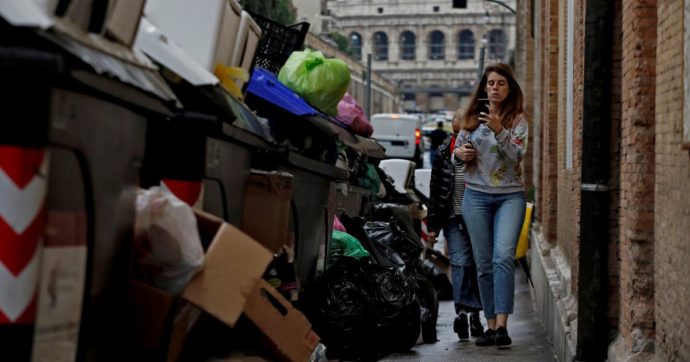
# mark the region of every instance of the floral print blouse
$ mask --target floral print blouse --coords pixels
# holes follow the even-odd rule
[[[457,148],[466,143],[471,143],[476,151],[476,158],[465,165],[465,175],[466,187],[481,192],[497,194],[524,191],[524,184],[522,176],[521,162],[526,152],[527,146],[528,126],[525,114],[519,114],[516,119],[512,129],[504,128],[496,135],[487,125],[482,123],[473,131],[462,130],[459,134],[455,147]]]

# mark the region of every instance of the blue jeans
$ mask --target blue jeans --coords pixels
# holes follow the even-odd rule
[[[470,239],[465,226],[454,217],[449,220],[447,224],[443,229],[444,235],[446,239],[450,256],[452,282],[454,303],[457,313],[461,307],[469,312],[481,310],[481,305],[479,291],[477,281],[477,275],[473,260],[472,251],[472,247],[470,243]]]
[[[479,288],[485,317],[487,319],[495,319],[497,314],[512,314],[514,305],[514,259],[516,246],[524,219],[526,203],[526,197],[523,191],[506,194],[490,194],[473,190],[466,188],[463,200],[462,211],[469,231],[475,262],[477,266]]]

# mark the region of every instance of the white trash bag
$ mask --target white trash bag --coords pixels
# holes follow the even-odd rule
[[[135,278],[149,283],[172,294],[180,294],[193,276],[203,266],[204,254],[197,228],[197,222],[190,206],[178,199],[172,194],[158,187],[153,187],[148,190],[138,190],[136,206],[136,227],[134,249],[134,270]]]

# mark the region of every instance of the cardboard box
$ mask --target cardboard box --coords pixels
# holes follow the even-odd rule
[[[132,280],[129,285],[128,304],[128,313],[129,337],[135,348],[133,352],[142,357],[158,360],[176,361],[182,351],[187,335],[200,315],[200,310],[183,300],[154,287]]]
[[[203,269],[195,276],[179,298],[158,289],[136,281],[130,282],[129,300],[130,336],[136,348],[154,357],[167,356],[168,361],[175,361],[182,351],[188,333],[202,310],[212,315],[229,326],[233,326],[239,318],[256,283],[260,280],[267,266],[272,259],[272,253],[235,227],[225,223],[220,219],[203,211],[194,210],[202,243],[207,250]]]
[[[256,285],[251,294],[245,308],[244,313],[262,333],[278,358],[288,361],[308,361],[320,339],[311,329],[311,324],[303,314],[292,307],[291,303],[282,297],[283,296],[264,280],[260,280]]]
[[[252,170],[245,189],[245,197],[241,228],[245,232],[274,253],[280,250],[288,239],[290,207],[293,190],[293,176],[285,172],[271,172]]]
[[[190,282],[182,294],[183,298],[210,314],[224,323],[232,327],[240,316],[255,285],[261,278],[273,256],[269,250],[235,227],[226,223],[217,224],[217,218],[211,216],[206,213],[194,210],[200,227],[200,233],[204,244],[205,235],[217,225],[217,231],[207,250],[203,268]]]
[[[109,16],[105,26],[106,36],[115,40],[128,47],[132,45],[136,36],[145,3],[145,0],[111,0],[113,2],[113,8]]]

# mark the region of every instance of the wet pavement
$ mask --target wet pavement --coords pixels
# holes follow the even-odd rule
[[[548,362],[557,361],[551,344],[547,339],[544,328],[535,317],[534,306],[530,293],[531,288],[522,270],[516,269],[515,310],[508,323],[508,330],[513,342],[509,349],[499,349],[495,346],[489,347],[477,347],[474,343],[475,338],[471,337],[470,341],[459,341],[456,334],[452,330],[453,321],[455,317],[452,301],[442,301],[440,305],[437,327],[439,341],[434,344],[417,344],[410,353],[390,355],[381,361],[499,361],[544,361]],[[482,315],[482,322],[486,328],[486,322]]]

